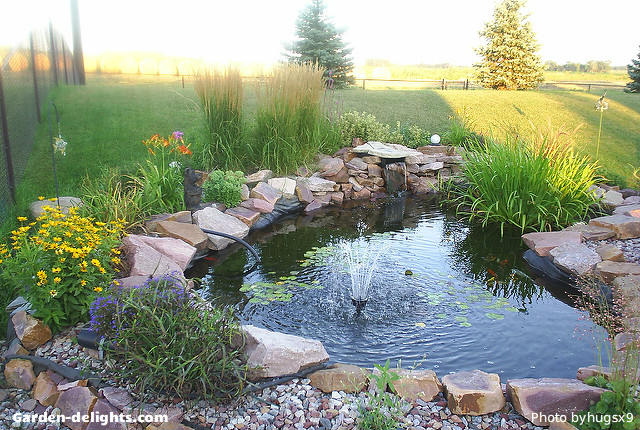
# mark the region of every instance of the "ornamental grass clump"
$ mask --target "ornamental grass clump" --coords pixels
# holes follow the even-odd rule
[[[12,232],[10,246],[0,246],[0,277],[6,289],[17,293],[24,294],[35,310],[35,316],[51,327],[53,331],[87,319],[90,305],[96,297],[111,283],[116,269],[121,265],[120,251],[117,247],[124,228],[119,220],[106,223],[77,215],[76,208],[70,208],[68,216],[52,206],[44,206],[44,213],[33,222],[28,222],[26,217],[18,217],[22,225]]]
[[[590,189],[596,182],[597,165],[584,156],[579,156],[568,146],[552,145],[545,139],[534,142],[518,137],[507,136],[503,143],[493,139],[471,144],[466,152],[463,174],[468,185],[453,189],[454,200],[458,213],[471,219],[480,220],[483,225],[498,224],[503,234],[506,226],[512,226],[522,231],[548,231],[564,227],[586,218],[591,206],[596,202],[596,197]]]
[[[248,155],[249,146],[244,145],[244,129],[242,108],[243,100],[243,89],[241,76],[239,70],[229,67],[223,70],[209,69],[200,70],[195,76],[194,88],[198,96],[209,135],[208,142],[201,144],[197,154],[198,162],[204,170],[209,170],[218,167],[229,169],[240,168]]]
[[[238,396],[244,387],[247,367],[242,351],[240,326],[231,309],[213,306],[186,291],[182,280],[172,274],[163,277],[151,279],[141,286],[125,289],[114,286],[105,297],[97,298],[91,308],[91,325],[102,337],[107,356],[120,364],[117,368],[118,378],[124,382],[133,383],[138,389],[180,397],[184,399],[201,398],[216,400],[226,400]]]
[[[339,135],[323,113],[321,102],[325,84],[323,78],[324,70],[311,64],[287,64],[274,69],[272,74],[258,91],[258,104],[253,145],[254,155],[254,163],[258,166],[280,172],[294,171],[300,165],[309,164],[317,153],[331,153],[339,147]]]

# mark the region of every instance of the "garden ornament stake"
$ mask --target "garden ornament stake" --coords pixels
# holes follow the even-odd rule
[[[599,152],[600,141],[602,125],[603,114],[604,110],[608,109],[608,103],[604,99],[606,95],[606,90],[603,95],[597,101],[595,106],[596,110],[600,112],[600,117],[598,135],[597,139],[596,158],[598,158]]]
[[[49,138],[51,146],[52,160],[53,171],[56,193],[57,208],[60,209],[59,196],[59,186],[57,176],[55,154],[57,152],[61,152],[64,157],[66,154],[66,150],[67,142],[62,138],[59,113],[56,105],[52,102],[50,102],[48,111],[49,123]],[[52,116],[51,108],[54,108],[58,131],[58,135],[54,137],[53,135]]]

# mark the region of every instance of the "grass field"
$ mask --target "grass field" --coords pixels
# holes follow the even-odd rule
[[[176,77],[142,77],[89,75],[87,87],[62,87],[50,93],[62,116],[62,134],[69,143],[66,157],[58,156],[58,174],[62,194],[77,194],[82,177],[97,172],[100,165],[116,165],[130,171],[145,155],[141,140],[155,133],[167,135],[174,130],[183,130],[188,140],[203,139],[206,132],[191,84],[187,81],[185,89]],[[571,91],[500,92],[489,90],[365,90],[353,88],[337,92],[328,101],[342,112],[354,110],[371,112],[381,121],[394,125],[396,121],[413,123],[433,133],[443,134],[447,130],[450,116],[465,107],[476,131],[502,133],[507,129],[529,130],[529,121],[544,126],[549,121],[556,126],[563,125],[570,128],[583,124],[576,137],[577,148],[594,157],[599,116],[593,107],[599,94]],[[640,95],[609,90],[609,110],[605,111],[599,161],[606,171],[630,181],[634,167],[640,167]],[[18,191],[18,210],[22,210],[38,195],[50,196],[54,193],[46,118],[38,128],[34,150]],[[250,84],[245,94],[245,108],[250,115],[255,109],[255,92]]]
[[[357,78],[404,79],[408,80],[421,79],[439,79],[455,80],[474,79],[474,68],[458,66],[446,67],[441,68],[416,65],[391,65],[387,66],[357,66],[354,72]],[[607,72],[597,73],[558,71],[544,71],[544,77],[545,81],[588,81],[618,83],[625,84],[629,79],[626,70],[611,70]]]

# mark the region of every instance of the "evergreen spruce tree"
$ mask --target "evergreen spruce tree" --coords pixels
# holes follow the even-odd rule
[[[627,66],[627,70],[630,78],[633,81],[626,84],[625,92],[640,93],[640,52],[638,55],[638,59],[632,59],[632,63]]]
[[[476,50],[482,57],[481,63],[475,64],[478,79],[484,87],[499,89],[529,89],[536,88],[543,80],[543,66],[537,53],[538,46],[533,32],[529,23],[520,11],[525,2],[521,0],[503,0],[496,8],[493,15],[493,21],[486,23],[480,35],[487,40],[487,45]]]
[[[325,14],[325,6],[322,0],[312,0],[311,4],[300,14],[296,26],[296,35],[299,39],[294,42],[287,56],[290,62],[311,63],[317,64],[327,70],[327,76],[330,71],[336,86],[343,86],[348,83],[353,83],[352,71],[353,65],[350,55],[351,51],[342,40],[342,32],[338,31],[333,24],[329,22]]]

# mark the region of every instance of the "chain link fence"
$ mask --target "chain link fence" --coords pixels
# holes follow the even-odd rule
[[[53,86],[77,84],[79,75],[75,69],[71,50],[61,34],[50,24],[49,27],[31,32],[27,38],[14,46],[0,46],[0,144],[3,148],[0,152],[0,220],[6,215],[9,208],[15,201],[15,189],[23,176],[34,142],[37,125],[41,120],[41,111],[45,111],[48,92]]]

